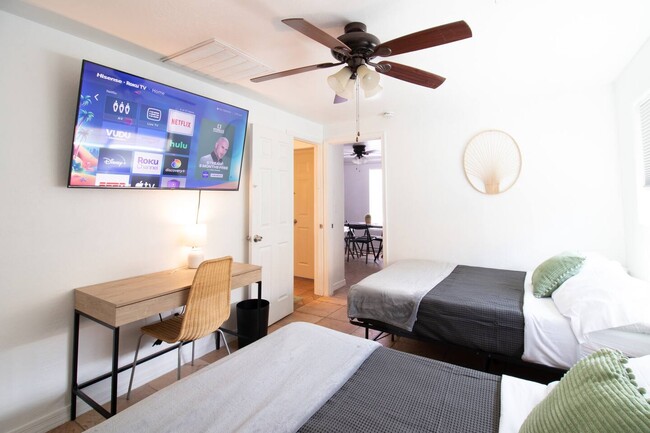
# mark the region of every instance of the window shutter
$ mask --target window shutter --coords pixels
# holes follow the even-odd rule
[[[640,111],[641,129],[641,138],[643,150],[643,159],[644,181],[645,187],[650,186],[650,97],[640,104],[639,111]]]

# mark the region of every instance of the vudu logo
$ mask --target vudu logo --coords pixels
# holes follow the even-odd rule
[[[107,136],[113,139],[120,140],[129,140],[131,137],[131,132],[124,131],[112,129],[106,129],[106,132]]]

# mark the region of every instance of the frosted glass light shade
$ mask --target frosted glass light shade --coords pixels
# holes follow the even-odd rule
[[[327,80],[328,84],[333,91],[337,94],[341,94],[345,89],[350,79],[352,72],[350,68],[346,66],[336,73],[328,77]]]
[[[382,89],[379,85],[380,78],[380,74],[376,71],[372,70],[365,65],[360,65],[357,70],[357,74],[360,80],[361,87],[364,91],[365,97],[370,97],[376,95]]]
[[[349,79],[343,91],[337,93],[339,96],[347,100],[352,100],[354,97],[355,84],[355,80]]]
[[[370,98],[380,93],[383,89],[384,88],[380,85],[378,83],[375,87],[369,90],[368,89],[364,89],[364,94],[366,98]]]

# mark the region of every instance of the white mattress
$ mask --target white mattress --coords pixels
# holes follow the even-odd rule
[[[579,345],[570,325],[570,321],[559,312],[551,298],[536,298],[533,294],[531,279],[533,274],[529,272],[526,276],[523,311],[525,324],[524,329],[524,352],[521,358],[526,361],[558,368],[569,369],[579,358],[580,352]]]

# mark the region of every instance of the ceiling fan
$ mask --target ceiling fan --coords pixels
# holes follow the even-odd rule
[[[250,80],[256,83],[306,72],[346,64],[352,74],[348,78],[357,79],[357,74],[369,66],[379,73],[422,86],[435,89],[445,81],[444,77],[409,66],[391,61],[372,62],[375,57],[388,57],[432,47],[468,38],[472,36],[471,30],[465,21],[459,21],[431,28],[397,38],[387,42],[381,43],[377,37],[366,32],[366,25],[359,22],[351,22],[345,26],[343,35],[335,38],[302,18],[292,18],[281,20],[285,24],[331,49],[331,54],[339,63],[322,63],[279,72],[253,78]]]
[[[366,150],[366,143],[356,143],[352,145],[352,152],[343,156],[346,158],[354,158],[352,162],[356,164],[361,164],[365,161],[366,157],[372,153],[377,152],[374,150]]]

